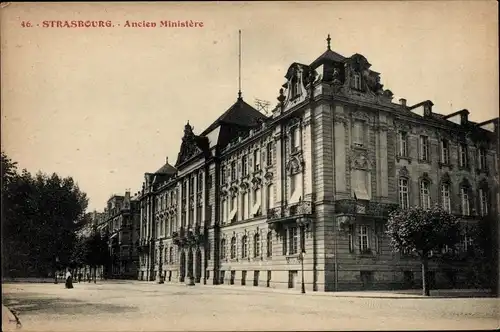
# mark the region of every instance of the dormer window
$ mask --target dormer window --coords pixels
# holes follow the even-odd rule
[[[353,75],[354,81],[354,89],[361,90],[361,77],[359,73],[354,73],[354,77]]]

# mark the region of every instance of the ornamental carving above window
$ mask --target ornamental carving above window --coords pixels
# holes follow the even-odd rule
[[[264,179],[266,180],[266,184],[268,184],[272,182],[273,177],[273,173],[271,172],[266,172],[265,176],[264,174]]]
[[[443,183],[447,183],[451,182],[450,176],[448,172],[445,172],[442,176],[442,181]]]
[[[356,152],[351,152],[349,156],[348,157],[350,161],[351,170],[352,169],[371,170],[371,163],[369,159],[366,151],[358,151]]]
[[[252,183],[252,189],[255,189],[253,190],[260,188],[262,184],[262,179],[259,177],[253,177],[251,181]]]
[[[286,168],[288,172],[289,175],[293,175],[302,172],[303,168],[303,160],[301,156],[293,156],[288,162]]]
[[[410,176],[408,169],[407,170],[406,166],[404,166],[400,169],[399,174],[400,177],[409,178]]]

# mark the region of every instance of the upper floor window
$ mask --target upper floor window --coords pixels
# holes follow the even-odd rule
[[[361,77],[359,73],[354,73],[353,77],[354,81],[354,88],[358,90],[361,90]]]
[[[485,189],[481,188],[479,190],[479,194],[480,212],[481,216],[485,216],[488,215],[488,201],[487,192]]]
[[[266,187],[266,208],[269,209],[273,208],[274,206],[273,185],[271,184]]]
[[[242,175],[245,176],[248,174],[248,156],[246,155],[245,154],[242,158]]]
[[[450,187],[449,183],[442,183],[441,188],[442,206],[443,210],[447,212],[451,212],[451,208],[450,191]]]
[[[408,179],[404,178],[400,178],[399,181],[399,202],[402,209],[408,209],[409,207],[409,185]]]
[[[236,257],[237,248],[236,247],[236,239],[234,236],[231,240],[231,259],[235,259]]]
[[[253,167],[254,171],[256,171],[260,170],[260,151],[259,149],[255,149],[253,153]]]
[[[248,194],[246,193],[242,193],[241,197],[241,201],[242,215],[241,214],[242,220],[245,220],[249,218],[249,209],[248,198]]]
[[[237,169],[236,168],[236,162],[234,159],[231,163],[231,181],[232,181],[236,180],[236,173]]]
[[[399,140],[398,138],[399,146],[399,156],[403,157],[407,157],[408,155],[408,133],[404,131],[400,131],[399,134]]]
[[[254,257],[259,257],[260,255],[260,236],[257,232],[254,237]]]
[[[242,241],[242,258],[247,258],[248,256],[248,240],[247,236],[243,236]]]
[[[266,146],[266,160],[267,166],[271,166],[273,162],[273,144],[272,142],[268,142]]]
[[[221,177],[221,183],[224,184],[227,182],[226,179],[226,168],[225,166],[221,166],[221,173],[220,171]]]
[[[470,200],[469,196],[468,187],[464,186],[463,185],[460,189],[461,203],[462,211],[462,215],[468,216],[469,214],[470,216]]]
[[[481,170],[486,169],[486,152],[484,148],[480,148],[478,151],[478,168]]]
[[[364,146],[364,134],[365,136],[364,129],[364,122],[360,121],[354,121],[353,126],[353,144],[360,147]]]
[[[267,257],[271,257],[272,255],[272,233],[270,230],[267,234]]]
[[[429,161],[429,151],[430,153],[429,138],[426,136],[420,136],[420,159],[423,161]]]
[[[459,146],[459,166],[462,167],[467,167],[468,165],[467,149],[467,145],[463,143],[462,142]]]
[[[426,209],[430,209],[431,205],[430,194],[430,185],[429,181],[425,180],[422,180],[420,184],[421,204],[422,208]]]
[[[444,164],[450,164],[450,160],[449,141],[444,139],[442,140],[441,141],[441,162]]]
[[[289,239],[290,243],[289,244],[289,250],[288,254],[290,255],[297,254],[298,250],[298,228],[296,227],[293,227],[289,228]]]
[[[362,253],[367,252],[369,248],[369,241],[368,230],[368,226],[362,225],[360,225],[359,228],[358,241],[361,254]]]
[[[300,128],[297,126],[290,128],[290,144],[291,152],[293,153],[299,150],[300,148]]]

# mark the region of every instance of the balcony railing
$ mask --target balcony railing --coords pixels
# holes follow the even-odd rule
[[[346,199],[342,200],[335,201],[335,213],[337,214],[360,215],[364,216],[379,217],[387,218],[391,212],[397,209],[399,205],[395,204],[385,203],[369,201],[363,201]]]
[[[202,229],[201,225],[197,224],[192,228],[186,229],[184,226],[180,227],[179,231],[173,232],[173,241],[176,245],[180,246],[189,245],[187,246],[199,244],[203,242],[205,238],[204,230]]]
[[[313,205],[311,201],[299,201],[299,202],[269,209],[268,208],[267,217],[268,221],[273,221],[283,219],[295,218],[307,216],[311,216],[313,213]]]

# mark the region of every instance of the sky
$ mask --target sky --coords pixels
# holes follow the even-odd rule
[[[404,98],[412,105],[424,100],[433,100],[435,112],[445,114],[467,108],[472,121],[481,122],[498,116],[498,21],[496,1],[376,2],[341,1],[337,2],[217,3],[42,3],[12,3],[1,10],[1,146],[8,156],[32,173],[39,171],[73,177],[89,198],[89,210],[103,210],[110,195],[140,191],[145,173],[159,169],[168,157],[171,164],[175,164],[184,126],[188,120],[198,134],[236,101],[238,88],[238,29],[242,30],[242,97],[253,106],[256,98],[269,101],[274,106],[287,69],[294,62],[309,64],[326,50],[326,36],[331,34],[333,50],[345,56],[361,53],[372,65],[371,69],[381,73],[381,83],[394,93],[394,101]],[[44,20],[110,20],[114,28],[43,28]],[[204,23],[202,28],[172,28],[158,27],[161,20],[192,20]],[[127,22],[157,22],[157,28],[125,28]]]

